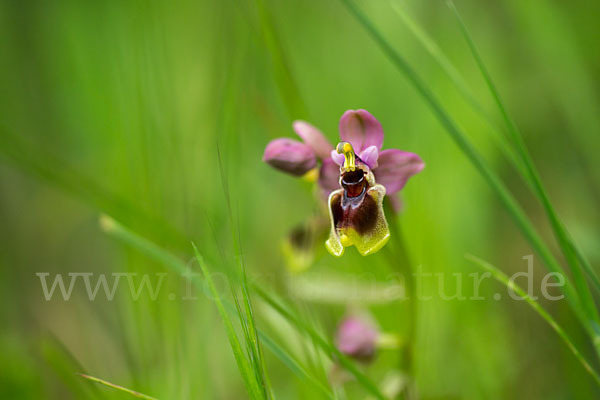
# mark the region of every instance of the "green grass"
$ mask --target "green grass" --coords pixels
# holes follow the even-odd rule
[[[215,286],[211,278],[211,274],[203,258],[194,245],[197,259],[207,283],[201,282],[194,278],[194,282],[204,291],[209,291],[216,304],[226,329],[229,340],[241,373],[252,397],[260,394],[259,382],[251,380],[249,359],[256,360],[256,355],[250,352],[250,358],[245,358],[240,341],[237,337],[230,315],[237,313],[240,325],[245,329],[243,324],[247,324],[248,315],[243,314],[237,302],[235,306],[230,303],[225,303]],[[298,315],[283,306],[271,296],[257,286],[253,286],[252,291],[286,319],[298,330],[306,334],[330,357],[335,356],[356,378],[369,391],[378,398],[383,398],[374,384],[349,360],[334,347],[331,343],[324,339],[308,324],[300,319]],[[154,244],[130,231],[108,217],[102,216],[102,228],[109,234],[141,251],[182,275],[186,276],[186,267],[184,263]],[[248,334],[243,335],[247,346],[257,347],[258,337],[262,337],[278,358],[295,373],[311,382],[320,390],[331,397],[331,392],[321,384],[318,380],[307,373],[304,368],[299,365],[297,361],[264,332],[257,331],[256,340]],[[235,284],[239,285],[244,284],[238,280]],[[258,371],[264,370],[264,365],[258,369]]]
[[[88,380],[92,382],[98,383],[111,388],[127,393],[134,397],[142,399],[151,400],[156,400],[156,398],[134,391],[119,385],[114,384],[99,378],[98,378],[84,374],[80,374],[81,377]]]
[[[476,1],[444,2],[342,0],[337,2],[253,0],[225,1],[80,2],[60,0],[49,3],[0,1],[0,215],[3,227],[0,244],[0,315],[6,326],[0,336],[0,399],[127,399],[139,392],[160,399],[234,398],[289,399],[298,398],[355,399],[396,397],[410,399],[598,398],[598,323],[600,210],[598,94],[598,4],[507,0],[493,5]],[[339,118],[346,109],[366,108],[383,123],[386,147],[418,152],[428,166],[402,190],[403,211],[394,217],[386,210],[393,238],[380,253],[363,259],[352,249],[336,260],[318,243],[311,267],[300,274],[288,270],[280,246],[292,229],[323,212],[312,185],[279,173],[260,162],[266,142],[277,137],[293,137],[292,120],[302,118],[316,125],[335,145]],[[124,275],[113,300],[88,300],[80,276],[70,301],[44,299],[37,274],[91,273],[92,287],[100,274],[132,274],[137,285],[145,273],[153,284],[164,277],[159,297],[130,297]],[[342,355],[333,343],[339,321],[351,312],[366,312],[397,345],[380,349],[373,362],[365,366]],[[464,277],[462,289],[468,297],[472,275],[483,269],[526,301],[495,300],[492,280],[481,283],[482,300],[443,300],[438,293],[454,289],[456,276]],[[565,274],[564,300],[533,299],[545,273]],[[522,256],[536,252],[532,294],[510,276],[524,270]],[[424,296],[420,299],[379,301],[393,288]],[[413,271],[432,274],[421,280],[402,280]],[[483,255],[479,258],[464,259],[464,253]]]
[[[559,336],[588,373],[592,376],[595,381],[600,385],[600,377],[589,362],[586,359],[582,353],[576,346],[573,341],[566,332],[546,310],[534,299],[505,274],[497,268],[485,261],[471,255],[467,255],[467,259],[472,261],[487,271],[491,273],[493,277],[515,293],[518,296],[527,302],[537,314],[544,319]]]
[[[509,115],[486,67],[474,44],[470,34],[452,1],[448,0],[448,4],[455,15],[465,38],[489,89],[492,96],[504,120],[511,139],[526,169],[525,177],[531,184],[538,198],[542,204],[552,227],[556,239],[569,266],[573,276],[574,283],[584,310],[587,315],[588,323],[595,322],[597,325],[600,321],[599,315],[590,291],[585,281],[583,273],[583,267],[598,290],[600,288],[598,276],[588,263],[585,257],[576,246],[565,229],[548,197],[522,136],[517,127]],[[600,338],[595,330],[590,325],[590,332],[595,343],[600,344]]]
[[[421,77],[378,31],[365,14],[361,12],[351,0],[341,0],[373,37],[378,44],[399,70],[414,86],[424,99],[440,122],[469,160],[495,192],[527,239],[544,261],[549,271],[559,273],[566,277],[565,270],[552,254],[548,246],[537,232],[533,224],[507,188],[448,113]],[[463,33],[501,113],[507,125],[517,151],[526,169],[527,174],[525,178],[531,182],[536,194],[540,198],[562,250],[569,264],[575,286],[568,280],[564,288],[565,295],[573,310],[589,333],[594,345],[599,343],[597,330],[593,327],[598,324],[598,312],[582,272],[574,245],[559,220],[550,202],[526,149],[522,138],[506,111],[495,87],[461,19],[452,2],[449,2],[459,22]],[[595,278],[595,274],[588,264],[590,274]]]

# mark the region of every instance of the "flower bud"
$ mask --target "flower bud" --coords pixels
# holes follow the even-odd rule
[[[340,352],[352,358],[365,362],[371,361],[375,354],[378,331],[374,325],[365,319],[357,316],[352,316],[344,319],[338,327],[336,338],[336,346]]]
[[[267,146],[264,152],[263,159],[268,164],[277,169],[291,174],[297,176],[301,176],[317,166],[316,157],[312,149],[307,145],[291,139],[285,138],[279,138],[270,142]]]

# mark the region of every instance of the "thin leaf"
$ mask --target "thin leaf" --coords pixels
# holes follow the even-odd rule
[[[360,372],[354,364],[332,344],[326,340],[309,325],[304,322],[291,311],[282,305],[258,286],[254,285],[253,289],[257,294],[261,298],[289,322],[294,326],[308,335],[324,352],[337,361],[349,371],[372,395],[379,399],[385,399],[375,384],[370,381],[364,374]]]
[[[138,205],[130,202],[102,186],[94,177],[83,174],[81,170],[48,152],[39,148],[34,143],[26,139],[21,135],[16,135],[0,124],[0,158],[7,161],[18,170],[50,185],[77,200],[97,210],[104,210],[115,216],[129,219],[139,225],[143,224],[145,230],[155,238],[163,238],[170,241],[171,245],[180,245],[185,242],[185,236],[164,219],[151,215]]]
[[[267,7],[265,7],[264,0],[255,0],[255,5],[260,17],[260,25],[265,43],[271,55],[274,72],[274,77],[289,114],[294,119],[301,118],[305,118],[308,112],[306,106],[303,101],[297,84],[292,73],[285,51],[285,49],[280,40],[281,35],[277,33],[276,27]]]
[[[252,372],[248,361],[245,357],[239,341],[234,329],[233,324],[224,306],[220,295],[212,279],[210,272],[196,246],[192,242],[196,258],[204,275],[207,285],[210,290],[218,310],[224,323],[227,336],[235,358],[245,383],[248,391],[252,398],[262,398],[264,397],[260,388],[255,379],[252,378]]]
[[[333,393],[317,379],[308,373],[293,357],[289,355],[275,342],[268,336],[259,332],[260,337],[267,347],[269,347],[273,353],[277,355],[280,360],[298,377],[303,380],[307,380],[323,394],[328,398],[333,399],[334,397]]]
[[[555,237],[572,272],[574,283],[584,309],[590,319],[600,325],[600,318],[591,293],[586,283],[582,268],[583,267],[599,291],[600,289],[600,281],[596,273],[581,252],[579,251],[564,227],[550,201],[522,136],[516,125],[508,113],[504,104],[487,68],[482,59],[462,18],[452,0],[447,0],[448,5],[456,18],[462,33],[481,72],[492,96],[505,122],[514,145],[525,167],[527,173],[526,177],[530,182],[542,204],[552,227]],[[593,337],[598,337],[597,333],[587,325]],[[600,355],[600,347],[598,350]]]
[[[194,275],[191,276],[187,274],[187,267],[185,263],[170,253],[144,238],[129,230],[108,216],[104,215],[100,219],[103,230],[107,233],[126,244],[131,246],[150,257],[163,264],[177,273],[191,280],[194,285],[210,298],[213,299],[212,293],[206,282]],[[299,365],[292,356],[279,346],[271,339],[269,335],[259,329],[258,334],[267,348],[286,366],[292,366]],[[319,381],[310,375],[304,368],[295,368],[291,370],[302,379],[309,381]],[[222,299],[222,303],[229,314],[234,315],[237,313],[236,307],[225,299]],[[324,390],[328,397],[333,397],[329,390]]]
[[[453,120],[427,85],[411,66],[407,62],[390,44],[376,28],[366,15],[356,6],[352,0],[340,0],[357,20],[367,31],[397,68],[415,88],[425,101],[444,128],[478,171],[493,189],[517,225],[543,260],[549,271],[561,273],[566,277],[566,273],[539,235],[527,216],[495,172],[491,169],[460,128]],[[571,281],[567,279],[563,289],[566,299],[577,316],[586,327],[590,326],[586,313],[582,308],[579,299]]]
[[[234,225],[233,213],[227,176],[224,168],[219,145],[217,147],[218,161],[223,191],[225,197],[228,215],[230,222],[231,232],[233,240],[233,246],[235,254],[235,258],[238,264],[238,272],[241,282],[242,296],[245,314],[243,314],[233,287],[232,290],[246,341],[248,354],[253,367],[256,378],[260,384],[263,393],[266,398],[271,391],[266,368],[263,359],[256,326],[253,313],[253,309],[248,288],[247,277],[241,249],[241,240],[239,234],[239,227],[236,231],[236,228],[239,224]]]
[[[64,384],[68,386],[76,397],[82,399],[94,399],[101,396],[101,392],[98,387],[85,384],[72,373],[75,371],[86,371],[82,365],[62,341],[57,338],[54,334],[50,333],[48,336],[43,338],[40,344],[40,353],[45,361],[53,372],[61,379]]]
[[[391,0],[390,3],[392,8],[423,47],[438,64],[450,79],[465,100],[475,112],[479,114],[496,134],[491,136],[507,159],[511,161],[522,175],[525,176],[525,170],[523,164],[505,138],[503,133],[496,120],[487,112],[482,104],[478,101],[462,76],[452,63],[433,40],[412,18],[400,4],[399,2]]]
[[[154,397],[149,396],[130,389],[124,387],[116,384],[111,383],[105,380],[88,375],[80,373],[79,375],[84,378],[93,382],[99,383],[112,388],[129,394],[137,398],[148,400],[159,400]]]
[[[593,378],[598,385],[600,385],[600,377],[590,364],[585,358],[565,331],[556,321],[540,304],[521,288],[511,279],[500,270],[489,263],[473,255],[467,254],[466,258],[475,263],[492,274],[495,279],[502,283],[524,300],[551,326],[586,370]]]

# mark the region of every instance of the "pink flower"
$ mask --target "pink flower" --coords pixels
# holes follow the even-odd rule
[[[352,316],[344,319],[338,327],[336,337],[336,346],[340,352],[350,357],[364,362],[369,361],[373,358],[375,354],[377,338],[379,334],[374,325],[365,319],[356,316]]]
[[[334,149],[331,145],[320,131],[309,123],[302,121],[294,121],[293,126],[296,133],[302,138],[304,143],[288,138],[278,138],[273,140],[266,146],[263,157],[264,161],[275,168],[296,176],[301,176],[317,166],[317,158],[324,162],[330,159],[330,152]]]
[[[275,168],[296,176],[302,176],[317,169],[317,160],[321,161],[318,176],[318,183],[327,202],[331,224],[331,233],[325,244],[330,253],[339,257],[344,253],[345,247],[354,245],[362,255],[373,254],[383,247],[389,238],[390,233],[383,210],[383,198],[388,195],[395,210],[399,208],[398,200],[394,195],[402,189],[410,177],[424,169],[424,164],[420,157],[416,154],[395,149],[382,150],[384,135],[381,125],[367,110],[347,110],[340,119],[339,128],[341,141],[335,150],[318,129],[304,121],[295,121],[293,125],[295,131],[304,140],[301,142],[286,138],[275,139],[268,144],[263,155],[263,160]]]
[[[424,164],[420,157],[416,154],[395,149],[381,150],[384,138],[382,126],[367,110],[347,110],[341,118],[339,124],[340,139],[352,145],[358,159],[368,166],[373,172],[377,183],[382,184],[396,209],[398,204],[393,195],[402,189],[410,177],[424,169]],[[317,167],[317,160],[321,161],[318,178],[318,183],[326,197],[333,191],[340,188],[340,166],[343,165],[344,155],[336,152],[320,130],[305,121],[294,121],[293,126],[296,133],[303,139],[303,143],[299,141],[287,138],[281,138],[275,139],[268,144],[263,155],[263,161],[277,169],[299,177]]]
[[[341,140],[351,144],[358,159],[368,166],[373,172],[376,182],[384,186],[386,190],[386,195],[393,199],[393,195],[401,190],[405,185],[409,178],[422,170],[425,164],[417,154],[396,149],[381,150],[384,138],[382,126],[367,110],[347,110],[340,119],[339,128]],[[335,164],[342,166],[344,161],[344,155],[332,150],[331,157]]]

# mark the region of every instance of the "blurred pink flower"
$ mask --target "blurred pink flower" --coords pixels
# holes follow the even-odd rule
[[[307,122],[301,121],[294,121],[293,126],[296,133],[302,138],[304,143],[299,141],[287,138],[278,138],[273,140],[266,146],[263,157],[264,161],[275,168],[296,176],[301,176],[317,166],[317,157],[323,162],[330,158],[330,153],[333,147],[319,130]]]
[[[375,354],[378,331],[373,324],[363,318],[355,316],[351,316],[344,319],[338,327],[336,337],[336,346],[340,352],[350,357],[364,362],[372,360]]]

